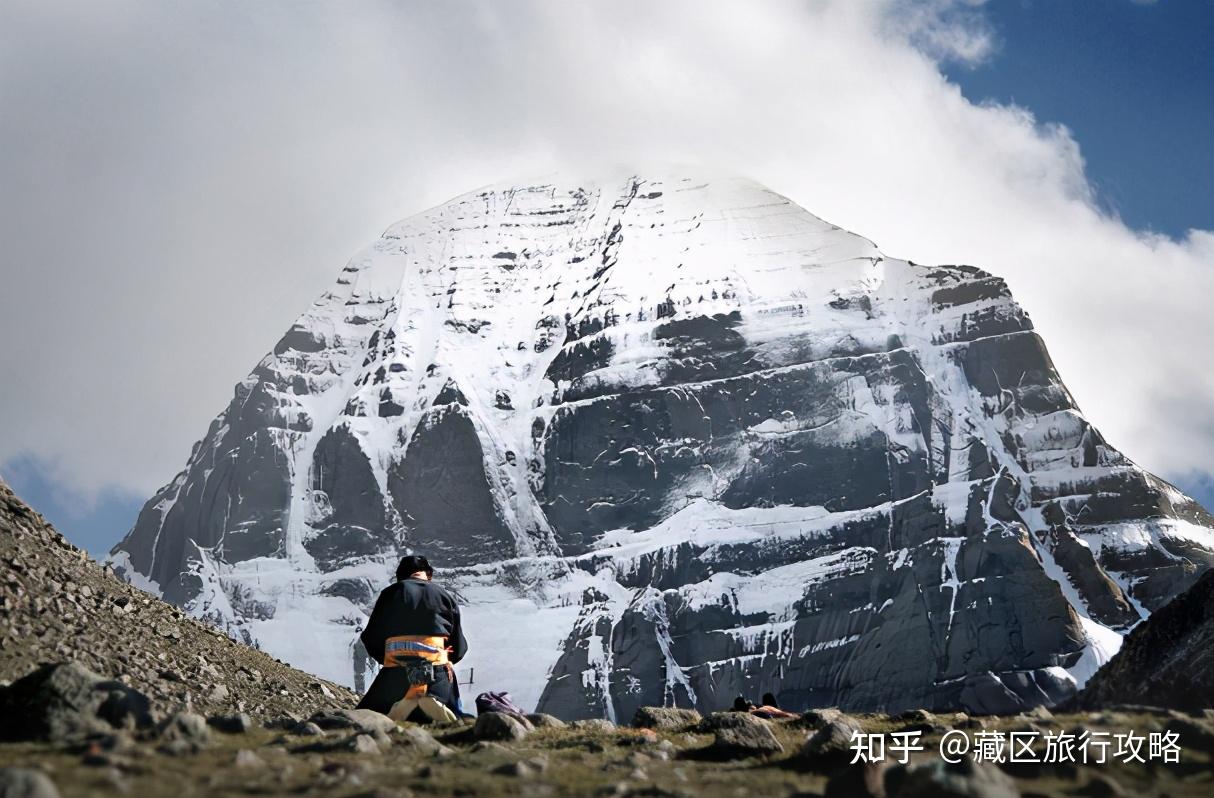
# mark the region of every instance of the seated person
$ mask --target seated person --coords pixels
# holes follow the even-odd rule
[[[433,570],[425,556],[410,555],[401,560],[396,573],[397,581],[381,592],[361,638],[370,656],[383,666],[357,707],[372,709],[398,720],[454,720],[459,709],[457,684],[452,665],[464,658],[468,647],[461,628],[459,607],[450,593],[432,581]]]

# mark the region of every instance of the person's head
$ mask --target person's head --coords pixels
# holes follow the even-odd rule
[[[431,579],[433,575],[433,569],[425,556],[415,555],[410,555],[401,559],[396,572],[397,581],[410,578]]]

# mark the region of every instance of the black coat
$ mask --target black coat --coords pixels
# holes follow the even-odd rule
[[[409,578],[395,583],[382,591],[378,598],[361,640],[372,658],[383,665],[386,640],[391,637],[410,635],[430,635],[448,637],[449,657],[452,663],[458,663],[465,655],[468,647],[462,631],[459,608],[454,598],[444,589],[431,581]]]

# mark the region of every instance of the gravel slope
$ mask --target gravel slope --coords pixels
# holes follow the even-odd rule
[[[77,661],[99,675],[122,681],[150,697],[153,710],[161,715],[187,706],[205,714],[240,712],[267,719],[287,715],[300,718],[325,705],[352,706],[357,698],[351,691],[295,669],[184,615],[180,610],[127,584],[74,546],[0,480],[0,682],[13,682],[43,663]]]

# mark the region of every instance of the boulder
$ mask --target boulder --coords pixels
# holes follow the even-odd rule
[[[210,742],[210,730],[204,717],[195,713],[181,712],[172,716],[162,723],[159,730],[162,742],[159,748],[160,752],[176,755],[184,755],[198,752]]]
[[[78,663],[70,662],[42,666],[0,691],[0,714],[7,720],[0,735],[7,739],[64,741],[78,739],[91,734],[108,732],[116,728],[143,728],[151,725],[152,719],[148,697],[120,682],[104,679]]]
[[[734,713],[741,721],[722,726],[716,730],[714,739],[709,748],[709,753],[715,757],[726,758],[741,758],[755,756],[764,756],[782,753],[784,749],[767,722],[743,713]]]
[[[799,762],[813,770],[828,771],[848,764],[853,757],[852,747],[854,735],[861,731],[858,725],[851,719],[844,716],[837,720],[829,721],[810,736],[802,747],[798,755]]]
[[[381,753],[381,748],[373,736],[366,734],[356,734],[345,743],[345,749],[359,754],[368,754],[377,755]]]
[[[526,716],[528,721],[536,728],[563,728],[566,726],[565,722],[552,715],[544,713],[531,713]]]
[[[397,728],[397,723],[387,716],[370,709],[326,709],[315,713],[308,719],[323,730],[344,729],[354,729],[364,734],[373,734],[377,731],[389,734]]]
[[[530,730],[523,722],[513,715],[502,713],[491,712],[478,715],[473,731],[474,736],[479,740],[488,740],[509,741],[520,740],[526,737]]]
[[[400,728],[396,734],[396,740],[400,743],[410,747],[424,754],[430,755],[438,753],[444,746],[427,731],[417,726],[411,725]]]
[[[291,730],[292,733],[301,736],[320,736],[324,734],[324,730],[320,726],[313,722],[309,721],[304,721],[296,724]]]
[[[9,767],[0,769],[0,798],[59,798],[59,792],[49,777],[40,771],[32,768]]]
[[[699,712],[691,709],[672,707],[664,707],[646,706],[638,709],[632,720],[632,726],[639,728],[664,729],[681,729],[694,726],[700,722],[702,718]]]

